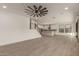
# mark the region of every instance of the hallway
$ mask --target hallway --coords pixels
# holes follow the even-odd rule
[[[57,35],[53,37],[42,36],[44,37],[40,38],[39,38],[31,40],[27,40],[25,41],[12,44],[3,46],[0,47],[0,55],[6,55],[4,56],[8,55],[11,56],[9,55],[14,56],[21,56],[19,55],[23,56],[21,55],[26,56],[78,56],[79,54],[79,43],[75,38],[71,38],[64,36],[59,36]]]

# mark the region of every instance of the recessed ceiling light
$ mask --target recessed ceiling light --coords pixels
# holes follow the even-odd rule
[[[65,6],[65,10],[68,10],[70,8],[66,7]]]
[[[2,8],[7,8],[7,6],[2,6]]]

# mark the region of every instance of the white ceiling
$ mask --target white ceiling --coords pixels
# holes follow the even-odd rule
[[[65,10],[64,9],[65,7],[69,7],[69,10],[66,11],[73,13],[77,15],[79,15],[79,3],[38,3],[40,4],[34,3],[29,3],[31,4],[27,3],[26,4],[27,5],[32,5],[30,6],[34,5],[38,5],[36,6],[40,5],[44,5],[43,6],[48,8],[49,12],[51,11],[49,10],[55,11],[53,10],[61,12],[62,10],[62,14]],[[8,11],[13,11],[19,13],[24,13],[24,7],[25,9],[24,5],[26,5],[22,3],[0,3],[0,10],[5,10],[4,9],[2,9],[2,5],[5,5],[9,8],[5,9]]]
[[[33,7],[33,5],[39,6],[40,5],[44,6],[42,7],[47,7],[48,11],[48,15],[50,16],[50,15],[58,13],[59,14],[66,14],[66,12],[71,13],[73,15],[79,15],[79,3],[0,3],[0,11],[6,11],[20,14],[21,15],[25,15],[24,10],[26,7],[23,6],[26,5],[27,6],[28,5]],[[5,5],[8,7],[5,9],[3,9],[2,6]],[[69,8],[68,10],[63,9],[66,7],[70,7]],[[52,15],[52,17],[53,17],[53,16]],[[64,21],[64,20],[63,19],[63,21]]]
[[[40,4],[36,4],[35,5],[39,6],[37,5],[42,5],[48,8],[48,9],[50,13],[50,10],[55,11],[53,10],[57,11],[56,10],[60,12],[62,11],[62,12],[66,11],[64,9],[65,7],[69,7],[69,10],[67,10],[68,12],[73,13],[77,15],[79,15],[79,3],[38,3]],[[34,3],[30,4],[26,4],[29,5],[33,5],[35,4]],[[51,13],[52,13],[53,12],[51,12]]]
[[[4,11],[5,13],[5,11],[9,12],[16,13],[23,15],[25,14],[24,11],[24,5],[21,3],[0,3],[0,11]],[[5,9],[2,8],[3,4],[4,5],[8,7]]]

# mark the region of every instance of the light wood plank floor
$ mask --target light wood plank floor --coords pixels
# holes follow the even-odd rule
[[[79,54],[79,41],[78,43],[77,39],[73,38],[71,38],[64,36],[56,36],[52,37],[48,36],[44,36],[41,38],[35,39],[26,41],[20,42],[13,44],[2,46],[0,48],[0,55],[5,56],[78,56]]]

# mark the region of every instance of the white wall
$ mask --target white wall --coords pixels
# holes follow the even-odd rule
[[[26,32],[20,31],[21,32],[15,31],[17,32],[13,31],[12,32],[8,31],[8,33],[4,32],[5,33],[1,32],[0,33],[0,46],[8,44],[10,44],[23,41],[29,40],[37,38],[40,38],[41,36],[37,30],[27,30]]]
[[[14,12],[4,11],[0,11],[0,31],[3,30],[10,30],[8,31],[13,30],[15,31],[16,29],[17,31],[21,30],[26,31],[24,30],[29,29],[29,16],[19,14]]]
[[[30,23],[29,20],[30,20],[30,17],[25,15],[25,13],[18,13],[17,11],[19,10],[14,9],[14,10],[7,10],[6,8],[5,10],[2,11],[2,10],[0,10],[0,44],[2,46],[2,45],[6,45],[6,44],[12,44],[12,43],[20,42],[20,41],[24,41],[24,40],[30,40],[30,39],[38,38],[42,36],[36,30],[29,30],[29,24]],[[16,10],[16,12],[14,10]],[[24,12],[23,10],[22,12]]]

